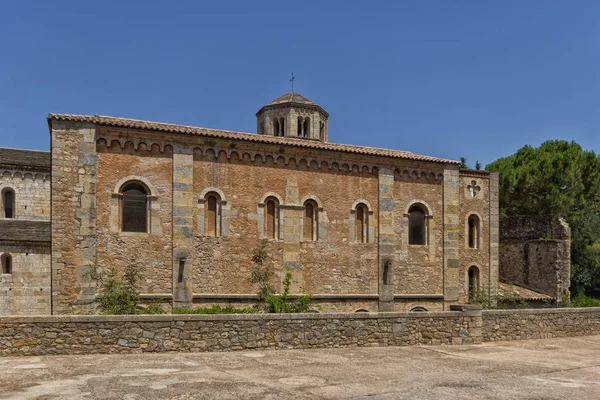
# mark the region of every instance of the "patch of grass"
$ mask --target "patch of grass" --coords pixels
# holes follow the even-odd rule
[[[175,314],[248,314],[257,313],[260,311],[255,308],[248,308],[238,309],[231,307],[223,307],[216,305],[209,308],[182,309],[173,309],[172,313]]]
[[[581,292],[573,296],[570,303],[571,307],[600,307],[600,300],[589,296],[582,292]]]

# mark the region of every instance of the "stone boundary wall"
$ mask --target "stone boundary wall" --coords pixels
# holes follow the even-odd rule
[[[482,333],[483,342],[549,338],[591,335],[600,335],[600,308],[557,308],[555,309],[493,310],[483,310],[482,315],[483,324]]]
[[[293,349],[354,346],[389,346],[427,344],[464,344],[479,343],[481,336],[481,322],[480,311],[472,312],[449,311],[428,313],[351,313],[329,314],[262,314],[230,315],[151,315],[129,316],[74,316],[0,317],[0,354],[6,356],[28,355],[114,353],[227,351],[251,349],[269,349],[288,348]]]
[[[387,312],[383,313],[200,315],[72,316],[0,317],[0,356],[65,354],[228,351],[254,349],[292,349],[359,346],[377,346],[475,344],[492,341],[529,339],[600,334],[600,308],[564,309],[492,310],[481,311],[474,306],[452,306],[456,311],[412,313]]]

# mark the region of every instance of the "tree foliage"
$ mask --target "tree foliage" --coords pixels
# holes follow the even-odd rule
[[[540,147],[525,146],[509,157],[499,159],[486,166],[486,170],[500,172],[499,192],[500,212],[505,215],[531,214],[536,215],[553,215],[563,217],[570,225],[572,232],[572,292],[584,290],[592,294],[600,295],[600,157],[593,152],[584,150],[577,143],[560,140],[552,140],[543,143]]]

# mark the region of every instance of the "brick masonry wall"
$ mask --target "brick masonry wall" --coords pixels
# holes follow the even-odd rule
[[[0,318],[0,355],[80,354],[103,353],[114,353],[227,351],[253,349],[316,348],[354,346],[381,346],[453,344],[465,344],[478,343],[481,335],[480,317],[471,313],[454,311],[433,313],[384,313],[317,314],[207,315],[121,316],[84,316],[8,317]]]
[[[499,341],[533,339],[590,335],[600,335],[600,308],[584,308],[574,309],[566,308],[564,309],[538,309],[516,310],[486,310],[482,312],[483,325],[482,332],[484,341]]]
[[[339,296],[322,302],[323,311],[350,311],[355,305],[362,309],[385,311],[406,311],[417,305],[439,311],[460,300],[459,294],[465,278],[461,267],[459,250],[464,226],[460,213],[474,207],[481,213],[491,212],[491,196],[480,195],[489,205],[460,204],[464,183],[457,167],[435,163],[395,159],[218,138],[198,137],[55,121],[52,126],[53,156],[52,241],[53,313],[96,313],[94,301],[99,289],[88,277],[90,268],[114,266],[120,269],[133,262],[145,267],[144,294],[171,300],[176,306],[193,307],[195,303],[207,304],[205,294],[216,304],[235,302],[236,297],[257,292],[248,281],[252,252],[264,236],[264,199],[268,196],[278,197],[280,204],[280,227],[277,239],[269,240],[270,262],[277,272],[272,284],[278,290],[286,272],[293,273],[292,292]],[[142,181],[150,190],[150,230],[142,234],[121,233],[119,227],[119,189],[128,179]],[[409,246],[407,209],[412,203],[422,203],[428,208],[429,240],[425,246]],[[204,236],[204,193],[219,192],[220,237]],[[302,234],[304,202],[312,198],[318,206],[317,241],[304,240]],[[368,206],[368,243],[357,243],[354,237],[355,205],[360,202]],[[382,284],[386,261],[388,265],[388,284]],[[481,263],[492,254],[482,248]],[[489,190],[483,182],[488,175],[481,173],[482,191]],[[369,295],[369,301],[359,295]]]

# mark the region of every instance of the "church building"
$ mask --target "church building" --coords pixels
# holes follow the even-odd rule
[[[256,302],[257,289],[249,282],[252,253],[263,240],[267,242],[268,263],[276,273],[272,285],[279,290],[286,272],[293,274],[292,292],[310,294],[322,312],[449,310],[449,304],[463,303],[477,290],[494,299],[498,291],[498,177],[495,173],[459,169],[459,162],[397,150],[329,143],[327,111],[293,91],[274,100],[257,111],[257,134],[246,133],[94,115],[48,114],[51,153],[0,148],[0,257],[2,264],[0,287],[0,315],[98,313],[97,301],[102,289],[89,271],[138,265],[143,268],[142,297],[145,302],[159,301],[177,308],[203,307],[218,304],[245,308]]]

